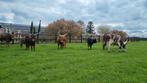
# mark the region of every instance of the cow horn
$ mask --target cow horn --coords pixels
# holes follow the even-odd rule
[[[68,34],[66,33],[63,35],[66,36]]]
[[[129,40],[127,40],[122,43],[125,45],[126,45],[128,41]]]

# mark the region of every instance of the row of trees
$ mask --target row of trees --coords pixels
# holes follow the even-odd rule
[[[95,34],[96,32],[95,31],[95,27],[93,22],[91,21],[88,22],[87,26],[85,26],[84,22],[80,20],[76,22],[72,20],[58,19],[60,20],[54,21],[54,22],[49,24],[46,31],[50,34],[52,34],[57,35],[60,31],[61,34],[66,33],[73,35],[78,36],[82,33],[84,33]],[[102,25],[98,27],[98,33],[101,34],[106,33],[104,32],[109,32],[111,28],[110,26],[106,25]]]
[[[72,35],[76,36],[80,36],[81,33],[85,33],[86,32],[90,34],[94,34],[95,32],[94,27],[95,29],[93,22],[91,21],[89,21],[86,29],[85,30],[85,25],[83,21],[80,20],[76,22],[72,20],[58,19],[60,20],[54,21],[54,22],[49,24],[46,31],[50,34],[58,35],[56,34],[61,33],[59,34],[69,33],[67,34],[74,36]]]
[[[49,35],[50,36],[54,36],[56,40],[57,35],[60,34],[64,34],[66,33],[68,37],[70,43],[71,41],[71,39],[74,38],[74,39],[77,38],[81,38],[81,43],[82,41],[82,34],[96,34],[95,29],[94,23],[91,21],[88,22],[87,26],[85,25],[83,21],[80,20],[76,22],[72,20],[58,19],[60,20],[57,20],[51,23],[47,26],[46,31]],[[98,25],[97,31],[101,37],[104,33],[107,33],[111,31],[112,32],[117,32],[121,34],[122,36],[122,34],[126,35],[126,33],[115,30],[112,31],[111,28],[111,26],[105,25],[100,25],[99,27]]]

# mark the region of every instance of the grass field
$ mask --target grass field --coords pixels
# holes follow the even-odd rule
[[[136,42],[132,43],[129,43],[127,52],[118,52],[117,48],[115,46],[109,54],[107,51],[103,51],[101,47],[101,44],[95,44],[92,50],[87,50],[86,44],[76,43],[68,44],[66,49],[57,49],[57,45],[55,44],[43,44],[37,45],[36,50],[35,52],[27,51],[23,49],[20,48],[19,45],[13,45],[9,48],[6,47],[1,45],[0,48],[0,83],[147,83],[147,42]]]

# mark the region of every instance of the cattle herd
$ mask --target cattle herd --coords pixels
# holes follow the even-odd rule
[[[126,47],[128,40],[128,38],[115,33],[116,34],[114,34],[110,32],[109,33],[105,33],[103,36],[102,40],[103,43],[102,47],[104,51],[106,48],[109,53],[110,51],[111,46],[115,46],[113,45],[119,46],[117,47],[121,50],[126,51]],[[36,35],[34,34],[26,34],[25,36],[20,39],[20,47],[23,47],[25,45],[26,50],[32,49],[31,50],[31,51],[35,51]],[[11,42],[12,42],[13,45],[14,43],[14,33],[0,33],[0,43],[2,44],[6,44],[8,47]],[[62,49],[66,47],[67,40],[66,35],[68,34],[62,34],[64,35],[59,34],[57,37],[57,45],[60,50],[60,48]],[[88,49],[92,49],[93,44],[97,42],[97,39],[92,35],[90,35],[87,39],[87,45]]]

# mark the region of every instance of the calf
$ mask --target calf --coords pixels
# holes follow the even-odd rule
[[[30,42],[31,51],[32,50],[36,51],[35,50],[35,44],[36,40],[35,35],[31,35]]]
[[[87,43],[88,49],[92,49],[92,45],[97,42],[96,39],[92,38],[92,36],[87,39]]]
[[[23,37],[20,41],[20,46],[22,47],[24,43],[26,47],[26,50],[29,50],[31,47],[31,52],[32,50],[35,51],[35,44],[36,40],[35,35],[31,34],[33,35],[28,36],[30,35],[26,35],[24,39]]]

